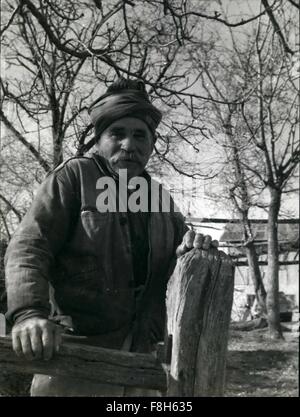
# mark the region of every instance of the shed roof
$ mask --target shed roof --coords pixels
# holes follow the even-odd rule
[[[289,243],[296,247],[299,243],[299,224],[278,223],[278,238],[279,242],[285,243],[283,242]],[[237,243],[242,243],[244,239],[243,234],[243,227],[241,224],[233,223],[227,223],[222,234],[220,238],[220,242]],[[257,242],[267,242],[267,223],[261,224],[252,224],[251,226],[254,239]]]

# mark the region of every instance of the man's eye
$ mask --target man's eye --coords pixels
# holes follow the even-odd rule
[[[145,139],[146,135],[145,137],[145,134],[141,133],[137,133],[134,135],[135,139],[140,140]]]
[[[118,131],[114,132],[111,132],[110,136],[113,138],[118,139],[120,139],[124,137],[124,133],[120,132],[116,132]]]

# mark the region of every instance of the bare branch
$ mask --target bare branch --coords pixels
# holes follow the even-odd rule
[[[39,163],[42,168],[47,172],[51,170],[50,166],[47,162],[36,149],[32,144],[28,142],[24,136],[19,132],[7,118],[4,113],[2,109],[0,107],[0,118],[13,135],[28,149]]]
[[[168,0],[164,0],[165,13],[167,13],[167,11],[170,11],[171,15],[176,17],[180,19],[184,17],[191,16],[195,16],[204,18],[208,20],[212,20],[218,22],[219,22],[229,27],[236,27],[244,25],[249,23],[257,19],[262,16],[266,13],[266,10],[246,20],[242,19],[238,22],[232,23],[220,18],[220,14],[216,11],[214,15],[207,15],[203,13],[193,11],[180,14],[176,12],[175,11],[170,4]],[[276,3],[276,1],[275,0],[271,7],[270,5],[269,7],[273,8]]]
[[[8,239],[10,240],[11,238],[11,233],[10,233],[8,225],[4,214],[2,210],[0,210],[0,214],[5,228],[5,230],[7,234]]]
[[[268,0],[261,0],[262,3],[267,13],[274,28],[275,33],[278,35],[281,41],[284,48],[285,52],[289,53],[293,55],[296,52],[291,50],[285,39],[278,23],[274,15],[272,10],[272,6],[269,5]]]
[[[295,0],[288,0],[292,5],[299,9],[300,9],[300,4],[297,4]]]
[[[100,49],[95,49],[86,47],[84,51],[76,49],[69,48],[66,44],[62,44],[61,42],[53,32],[52,29],[44,15],[40,12],[30,0],[20,0],[22,4],[25,4],[31,12],[36,18],[47,34],[50,40],[58,49],[75,57],[83,59],[90,57],[95,54],[99,57],[99,59],[103,60],[107,63],[108,55],[107,57],[108,48]],[[108,59],[111,61],[111,58]]]
[[[19,223],[22,219],[22,215],[21,214],[1,193],[0,195],[0,199],[8,206],[10,210],[12,210],[17,217],[19,221]]]
[[[4,35],[3,34],[9,27],[12,23],[14,18],[19,11],[20,7],[20,5],[18,5],[14,10],[11,15],[7,23],[0,31],[0,36]]]

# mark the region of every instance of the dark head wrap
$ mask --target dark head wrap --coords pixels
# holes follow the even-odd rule
[[[135,117],[147,124],[154,137],[155,131],[162,118],[162,114],[156,107],[151,104],[143,82],[138,80],[127,80],[123,78],[120,78],[110,86],[105,94],[92,103],[89,109],[89,114],[92,122],[95,127],[95,133],[97,137],[111,124],[118,119],[126,117]]]

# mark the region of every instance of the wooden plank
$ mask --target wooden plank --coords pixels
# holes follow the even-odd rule
[[[153,355],[127,352],[102,348],[67,342],[63,343],[58,354],[54,358],[49,361],[37,360],[31,361],[27,361],[16,356],[12,349],[11,343],[11,339],[7,337],[0,337],[0,355],[1,371],[9,371],[32,374],[39,373],[54,376],[64,376],[87,379],[95,382],[127,386],[162,390],[166,390],[166,375],[160,363]]]
[[[187,217],[185,218],[186,222],[190,222],[209,223],[231,223],[240,224],[243,222],[239,219],[234,219],[214,218],[209,218],[191,217]],[[278,223],[283,224],[299,224],[300,219],[278,219]],[[265,219],[249,219],[251,224],[267,224],[269,220]]]
[[[290,265],[299,265],[299,260],[293,260],[289,261],[279,261],[279,266]],[[235,261],[233,260],[234,265],[239,266],[248,266],[248,261]],[[259,261],[258,264],[263,266],[264,265],[268,265],[268,261]]]
[[[208,251],[194,249],[178,259],[173,275],[168,283],[167,296],[167,330],[168,336],[172,335],[172,357],[169,369],[167,395],[183,397],[192,396],[222,396],[224,391],[226,359],[229,327],[233,296],[234,270],[231,260],[225,253],[212,249]]]
[[[234,243],[234,241],[233,241],[226,243],[220,242],[219,244],[219,248],[227,247],[230,248],[245,248],[245,244],[243,243],[239,240],[240,241],[235,241],[238,243]],[[256,240],[252,243],[256,246],[268,246],[268,241],[266,240]],[[296,247],[297,242],[296,240],[280,240],[279,238],[278,243],[282,245],[292,244],[294,243]],[[296,250],[298,248],[295,248],[295,249]]]

